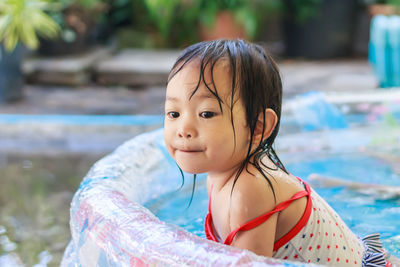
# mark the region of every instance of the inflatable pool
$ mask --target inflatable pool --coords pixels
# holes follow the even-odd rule
[[[181,174],[175,163],[169,155],[163,141],[163,132],[161,128],[153,132],[142,134],[123,144],[112,153],[96,163],[83,180],[71,203],[70,224],[72,238],[65,252],[61,265],[66,266],[228,266],[236,265],[247,266],[269,265],[278,266],[300,266],[295,263],[257,256],[252,252],[212,242],[191,233],[175,225],[160,221],[144,204],[159,201],[163,202],[163,198],[181,187]],[[342,110],[355,110],[354,115],[350,114],[343,121],[343,114],[339,114],[336,109],[322,99],[319,93],[306,94],[304,100],[295,99],[294,103],[297,113],[302,102],[301,114],[315,114],[315,120],[304,121],[289,116],[284,119],[283,132],[277,140],[279,152],[286,153],[287,157],[284,161],[289,163],[291,158],[296,162],[303,159],[305,154],[321,151],[331,154],[350,154],[357,150],[364,154],[381,151],[390,156],[398,152],[400,142],[398,121],[399,115],[398,102],[392,102],[399,97],[390,97],[390,102],[376,103],[376,97],[368,97],[374,102],[356,103],[350,102],[360,97],[347,97],[348,104],[340,106]],[[387,203],[388,209],[392,212],[391,203]],[[387,109],[392,112],[386,113],[382,111]],[[359,177],[371,176],[370,173]],[[379,174],[378,178],[387,176]],[[348,121],[351,127],[348,131]]]
[[[234,265],[249,266],[269,265],[276,266],[300,266],[295,264],[259,256],[249,251],[236,248],[203,239],[177,226],[160,221],[152,212],[145,208],[143,204],[163,194],[179,188],[181,183],[181,176],[179,170],[167,153],[163,140],[163,133],[161,129],[156,131],[140,135],[123,144],[112,153],[96,163],[83,180],[72,201],[70,213],[70,225],[72,238],[65,252],[61,266],[230,266]]]

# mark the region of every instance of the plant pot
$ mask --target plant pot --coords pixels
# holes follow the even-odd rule
[[[318,59],[349,56],[352,50],[356,10],[356,0],[323,0],[317,10],[317,15],[311,18],[304,23],[296,22],[294,14],[290,14],[285,18],[284,22],[285,54],[289,57],[303,57],[313,59]]]
[[[374,4],[369,6],[368,7],[368,11],[371,17],[372,17],[376,15],[394,15],[399,13],[399,8],[393,5],[387,4]]]
[[[222,11],[217,14],[216,20],[214,26],[210,28],[204,25],[200,25],[200,37],[203,41],[219,39],[234,39],[238,38],[243,39],[247,39],[244,27],[236,21],[234,16],[232,12],[226,11]]]
[[[18,45],[11,53],[5,51],[3,46],[0,42],[0,103],[18,100],[18,99],[22,98],[23,94],[22,90],[24,82],[23,78],[22,67],[22,63],[24,51],[24,47],[22,45]]]

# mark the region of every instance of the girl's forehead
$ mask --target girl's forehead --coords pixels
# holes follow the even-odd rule
[[[214,66],[209,64],[204,68],[201,64],[200,60],[194,60],[185,65],[180,72],[182,72],[180,76],[183,81],[189,85],[193,85],[194,90],[198,84],[202,87],[205,87],[206,90],[211,90],[221,96],[231,92],[232,78],[229,63],[225,60],[221,59],[216,62]]]

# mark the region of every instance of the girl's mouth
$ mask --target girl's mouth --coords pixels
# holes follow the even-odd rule
[[[192,153],[201,152],[204,150],[197,148],[190,148],[185,147],[181,148],[177,148],[176,147],[177,151],[188,153]]]
[[[177,149],[181,152],[189,153],[202,152],[202,150],[190,149]]]

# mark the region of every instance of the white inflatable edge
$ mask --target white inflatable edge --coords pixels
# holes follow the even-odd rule
[[[161,128],[153,132],[142,134],[126,142],[109,155],[98,161],[91,169],[83,180],[72,201],[70,212],[70,225],[72,238],[65,251],[61,266],[65,267],[70,266],[306,266],[293,263],[259,256],[247,250],[240,249],[210,241],[199,237],[175,225],[168,224],[160,220],[142,205],[149,200],[179,187],[181,181],[178,169],[167,153],[163,140],[163,132]]]

